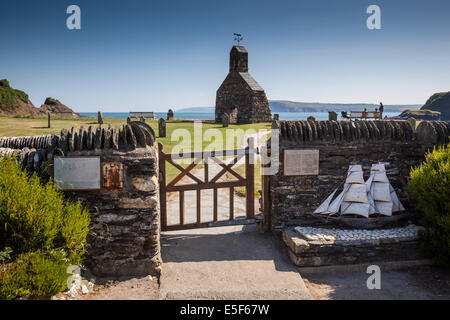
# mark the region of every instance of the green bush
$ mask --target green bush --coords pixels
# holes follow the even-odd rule
[[[410,175],[409,190],[418,202],[418,208],[424,212],[424,217],[423,222],[425,230],[420,234],[424,244],[442,265],[450,266],[450,145],[440,147],[426,154],[426,159],[421,165],[412,169]]]
[[[0,248],[10,247],[15,255],[42,250],[50,250],[56,248],[65,250],[72,264],[79,264],[83,253],[90,220],[88,213],[79,203],[75,204],[65,201],[61,192],[56,190],[52,181],[44,185],[41,184],[39,178],[35,175],[28,177],[27,173],[21,170],[15,159],[3,157],[0,161]]]
[[[10,300],[15,298],[24,296],[32,298],[48,298],[57,293],[67,289],[67,280],[70,275],[67,273],[67,269],[70,264],[63,250],[45,252],[39,251],[22,254],[4,271],[0,275],[0,299],[6,300]]]
[[[46,298],[66,289],[66,282],[69,276],[66,272],[68,265],[80,265],[90,221],[88,212],[82,208],[79,203],[75,204],[65,201],[61,192],[56,190],[52,180],[43,186],[36,175],[28,176],[26,172],[22,171],[14,158],[0,157],[0,249],[0,263],[7,263],[0,270],[0,299],[12,299],[23,296],[34,298]]]

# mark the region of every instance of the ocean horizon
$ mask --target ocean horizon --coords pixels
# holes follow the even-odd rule
[[[317,120],[328,120],[328,112],[278,112],[280,120],[306,120],[309,116],[313,116]],[[201,120],[214,119],[215,117],[213,112],[180,112],[174,111],[174,117],[178,119],[188,119],[190,120],[197,119]],[[130,116],[128,112],[102,112],[103,118],[124,119]],[[80,115],[90,117],[97,117],[97,112],[79,112]],[[164,112],[155,112],[157,119],[162,118],[166,119],[168,113]],[[396,116],[400,114],[400,112],[384,112],[382,116],[392,117]],[[342,118],[338,112],[338,119]]]

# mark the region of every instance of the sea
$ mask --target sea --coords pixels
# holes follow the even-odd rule
[[[317,120],[328,120],[328,112],[278,112],[280,120],[306,120],[309,116],[313,116]],[[197,112],[181,112],[174,111],[174,117],[180,119],[215,119],[214,113],[210,112],[205,113]],[[111,112],[102,112],[103,118],[126,119],[129,115],[129,113]],[[93,117],[97,117],[97,112],[80,112],[79,114],[84,116]],[[164,112],[155,112],[157,119],[162,118],[166,119],[168,113]],[[396,116],[400,114],[399,112],[384,112],[383,116],[391,117]],[[340,114],[338,112],[338,118],[340,118]]]

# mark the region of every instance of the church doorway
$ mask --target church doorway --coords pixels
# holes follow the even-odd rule
[[[238,111],[236,106],[233,105],[228,108],[229,120],[230,120],[229,122],[234,124],[237,123],[238,117]]]

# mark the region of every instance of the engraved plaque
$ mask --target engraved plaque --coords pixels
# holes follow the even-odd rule
[[[100,157],[54,157],[54,181],[58,188],[64,190],[97,190],[101,188],[100,177]]]
[[[315,149],[299,149],[295,150],[284,150],[284,176],[296,176],[319,175],[319,150]]]

